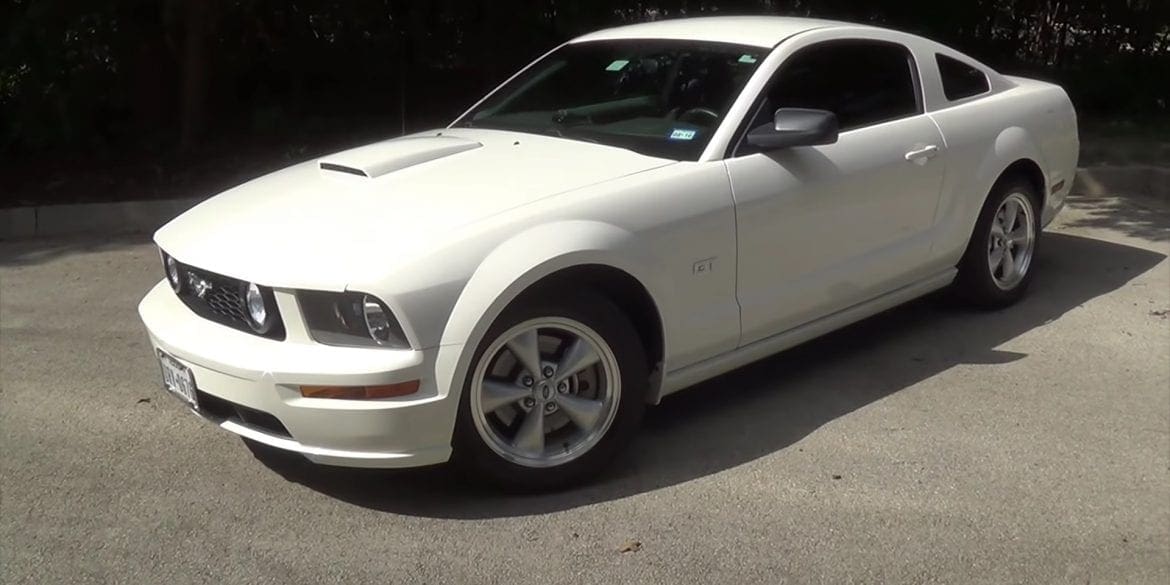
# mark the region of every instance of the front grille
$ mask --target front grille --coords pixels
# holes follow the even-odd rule
[[[229,420],[269,434],[286,438],[291,438],[291,434],[277,418],[269,413],[243,406],[206,393],[200,390],[196,390],[200,413],[216,421]]]
[[[248,325],[248,319],[245,310],[244,299],[234,288],[229,286],[216,286],[209,291],[203,299],[207,306],[219,316],[244,325]]]
[[[178,296],[192,311],[206,319],[246,332],[276,340],[284,340],[285,333],[279,312],[270,289],[262,287],[262,292],[272,325],[267,331],[258,331],[253,328],[247,312],[245,297],[247,282],[186,265],[179,265],[181,286]]]

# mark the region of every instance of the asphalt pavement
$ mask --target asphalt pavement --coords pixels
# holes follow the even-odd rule
[[[190,414],[160,389],[159,371],[134,307],[161,274],[157,253],[146,237],[0,241],[0,582],[64,584],[306,583],[1170,583],[1170,209],[1164,200],[1079,198],[1043,236],[1033,288],[1022,304],[997,312],[972,311],[934,295],[671,397],[648,412],[643,431],[631,449],[598,482],[562,493],[517,498],[463,483],[445,466],[395,473],[324,468],[249,445]]]

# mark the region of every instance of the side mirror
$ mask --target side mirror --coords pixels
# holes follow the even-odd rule
[[[839,128],[837,119],[834,113],[823,110],[796,108],[781,108],[776,110],[772,124],[765,124],[750,130],[746,137],[748,143],[764,151],[800,146],[809,146],[831,144],[837,141]]]

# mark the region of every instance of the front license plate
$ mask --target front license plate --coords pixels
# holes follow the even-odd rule
[[[159,356],[164,388],[193,408],[198,408],[194,378],[189,368],[185,366],[170,356],[160,351]]]

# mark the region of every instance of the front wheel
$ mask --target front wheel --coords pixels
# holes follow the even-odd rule
[[[492,326],[477,350],[461,397],[454,442],[454,462],[466,471],[510,490],[549,490],[579,483],[598,473],[635,432],[644,407],[648,376],[645,354],[636,331],[622,312],[606,298],[590,293],[577,293],[557,300],[547,299],[508,308]]]
[[[960,265],[956,288],[960,295],[973,304],[988,307],[1002,307],[1018,301],[1023,295],[1033,276],[1033,264],[1041,231],[1038,207],[1039,196],[1028,182],[1016,180],[998,185],[986,202],[978,220]]]

